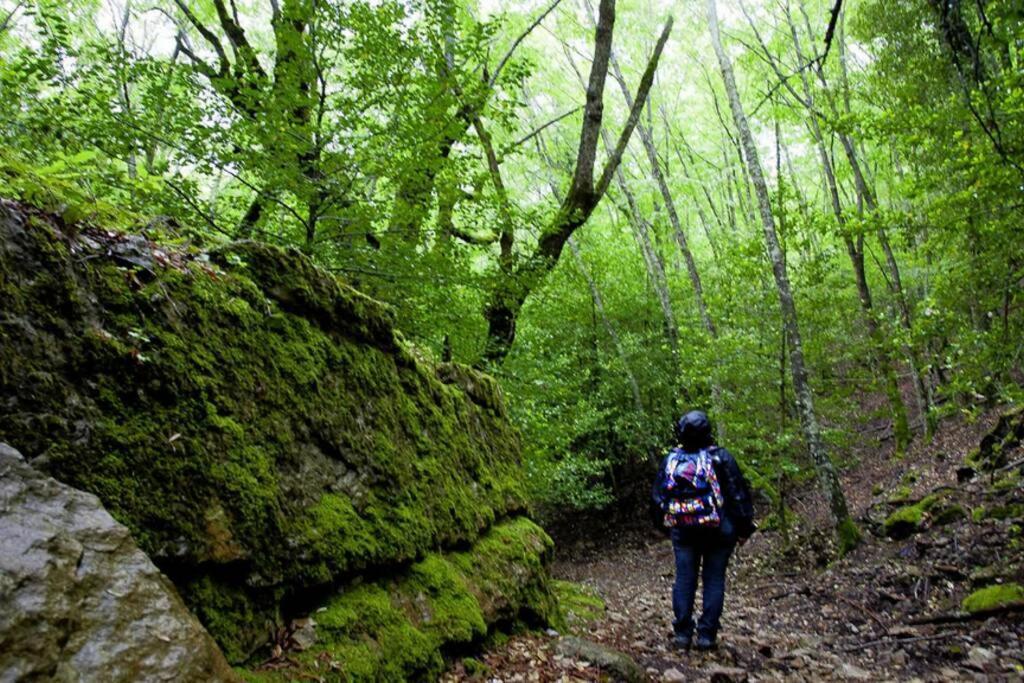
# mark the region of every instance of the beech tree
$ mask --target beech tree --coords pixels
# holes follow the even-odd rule
[[[517,320],[525,300],[555,266],[569,237],[586,222],[606,192],[619,165],[654,80],[654,74],[672,26],[671,17],[661,32],[638,87],[637,96],[626,122],[599,176],[595,179],[598,142],[602,131],[604,89],[609,67],[615,19],[615,0],[601,0],[594,40],[594,55],[588,80],[582,126],[571,183],[554,216],[542,229],[532,252],[524,255],[516,255],[513,250],[514,235],[508,230],[503,232],[502,241],[501,276],[487,295],[484,311],[487,327],[487,338],[482,358],[485,364],[499,363],[507,356],[515,339]],[[503,187],[498,170],[492,167],[492,178],[496,188]]]
[[[845,496],[834,465],[822,439],[805,362],[797,312],[782,250],[779,243],[767,185],[763,175],[759,156],[746,114],[740,101],[731,63],[723,48],[719,31],[715,0],[706,0],[706,12],[711,39],[746,163],[746,167],[756,194],[765,241],[776,285],[788,342],[792,379],[803,433],[834,523],[841,548],[845,551],[851,549],[859,542],[860,532],[850,516]]]

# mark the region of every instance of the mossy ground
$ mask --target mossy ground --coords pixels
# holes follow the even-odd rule
[[[55,219],[6,203],[0,209],[0,317],[9,324],[0,325],[0,436],[57,478],[98,495],[110,512],[132,530],[141,547],[175,580],[186,599],[235,662],[245,657],[266,635],[284,599],[372,569],[412,563],[430,549],[471,542],[498,519],[523,509],[525,498],[517,439],[493,380],[458,366],[432,367],[417,360],[393,330],[390,311],[317,268],[302,254],[255,243],[235,244],[208,255],[182,253],[97,230],[70,238]]]
[[[975,591],[963,599],[962,606],[965,611],[972,613],[986,612],[992,610],[1012,606],[1019,606],[1024,607],[1024,587],[1016,583],[1007,583],[984,587]]]
[[[559,607],[559,622],[557,626],[564,630],[570,630],[589,623],[599,618],[605,611],[606,607],[604,602],[594,590],[583,584],[560,580],[554,580],[551,584],[552,591],[556,595]]]
[[[888,516],[883,524],[885,534],[894,538],[904,538],[918,529],[924,519],[925,514],[938,504],[942,500],[940,496],[934,494],[926,497],[916,503],[900,507]]]

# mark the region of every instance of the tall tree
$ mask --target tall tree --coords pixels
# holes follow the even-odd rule
[[[741,7],[759,43],[764,56],[780,79],[807,114],[807,125],[816,146],[833,215],[840,235],[846,248],[855,280],[859,302],[878,371],[883,377],[893,417],[892,421],[897,453],[902,453],[910,441],[910,432],[905,405],[902,398],[896,367],[875,311],[865,266],[864,234],[849,227],[844,211],[835,169],[822,126],[821,116],[813,95],[806,68],[799,69],[799,78],[802,90],[802,96],[790,85],[761,36],[754,21],[741,1]],[[798,31],[787,6],[785,14],[798,64],[816,64],[807,60],[801,47]],[[840,133],[843,145],[856,175],[860,173],[852,143],[847,136]],[[827,85],[820,65],[812,66],[818,73],[823,85]],[[829,97],[829,105],[835,114],[835,102]],[[858,193],[863,185],[858,184]]]
[[[607,190],[618,167],[652,85],[658,62],[671,31],[672,19],[668,20],[657,42],[638,87],[637,100],[601,173],[595,182],[595,165],[603,118],[603,97],[611,50],[615,18],[615,0],[601,0],[594,42],[594,56],[588,81],[582,127],[571,184],[552,220],[540,230],[535,248],[528,254],[516,256],[510,238],[507,252],[510,256],[500,261],[501,274],[487,294],[483,312],[487,323],[487,337],[482,359],[485,364],[501,363],[509,352],[515,339],[517,321],[524,302],[555,266],[569,237],[586,222]]]
[[[803,433],[834,523],[841,551],[845,552],[856,546],[861,534],[849,513],[845,495],[835,467],[822,438],[805,363],[797,313],[785,262],[776,231],[767,184],[764,178],[758,152],[739,95],[731,63],[724,50],[719,31],[716,0],[706,0],[706,13],[711,39],[746,162],[746,166],[757,197],[765,240],[775,279],[779,301],[789,345],[791,374]]]

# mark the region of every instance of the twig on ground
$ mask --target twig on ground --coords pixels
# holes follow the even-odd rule
[[[889,629],[879,615],[867,607],[868,606],[858,604],[840,594],[836,594],[836,597],[843,602],[855,609],[864,611],[869,616],[880,626],[885,634],[889,634]]]
[[[993,616],[998,616],[1020,612],[1024,612],[1024,604],[1015,604],[974,612],[960,612],[946,613],[925,617],[920,617],[905,622],[912,625],[952,623],[958,623],[970,621],[986,619]]]
[[[852,652],[864,648],[887,644],[896,644],[900,645],[908,643],[919,642],[941,639],[955,635],[959,635],[957,631],[947,631],[942,633],[908,638],[883,638],[865,642],[859,643],[840,649],[839,652],[844,653]]]

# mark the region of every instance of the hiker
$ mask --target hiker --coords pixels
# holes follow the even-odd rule
[[[674,618],[673,648],[684,650],[690,649],[694,630],[693,609],[698,573],[703,565],[703,611],[696,625],[696,648],[700,650],[714,649],[723,606],[727,563],[737,543],[743,544],[755,530],[749,487],[735,460],[727,450],[714,444],[709,420],[704,412],[695,410],[684,415],[676,425],[677,446],[670,450],[663,461],[653,489],[653,500],[663,512],[662,523],[670,529],[676,565],[676,576],[672,592]]]

